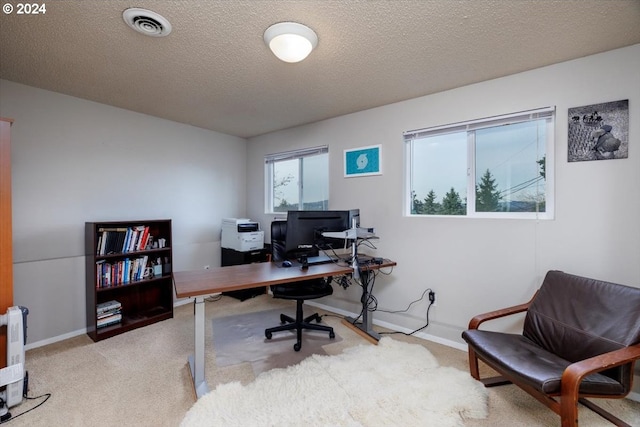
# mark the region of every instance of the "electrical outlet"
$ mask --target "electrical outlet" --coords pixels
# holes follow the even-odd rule
[[[430,290],[428,296],[430,304],[430,305],[435,306],[436,304],[436,298],[435,291]]]

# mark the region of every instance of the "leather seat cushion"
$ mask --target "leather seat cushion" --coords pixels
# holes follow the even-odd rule
[[[272,285],[271,289],[275,298],[288,299],[294,299],[292,300],[302,299],[306,300],[319,298],[333,294],[333,289],[331,285],[323,280],[310,280],[308,281],[292,284]]]
[[[461,335],[465,340],[476,352],[480,358],[499,367],[505,374],[525,383],[546,394],[555,395],[560,393],[562,372],[572,363],[540,347],[527,338],[521,335],[481,330],[467,330]],[[622,395],[626,392],[625,387],[619,382],[604,375],[596,373],[585,377],[579,388],[581,394]]]
[[[549,271],[546,276],[540,289],[527,311],[523,328],[523,335],[541,347],[569,361],[578,361],[635,344],[640,342],[640,318],[639,314],[640,300],[640,289],[578,276],[558,271]]]

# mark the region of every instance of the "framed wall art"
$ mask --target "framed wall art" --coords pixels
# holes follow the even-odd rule
[[[351,149],[344,150],[344,177],[356,177],[376,175],[382,175],[381,160],[381,144]]]
[[[628,157],[629,131],[629,101],[624,99],[619,101],[597,104],[568,109],[568,162],[599,160],[623,159]]]

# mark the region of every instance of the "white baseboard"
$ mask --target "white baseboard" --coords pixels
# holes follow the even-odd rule
[[[25,351],[28,350],[40,347],[51,344],[71,338],[81,335],[85,334],[88,330],[85,328],[78,330],[74,331],[61,335],[50,338],[32,343],[26,344],[25,347]]]
[[[416,332],[414,336],[464,351],[467,352],[467,345],[450,340],[435,336],[422,332]],[[306,304],[347,317],[356,317],[360,315],[358,313],[351,312],[324,305],[315,301],[306,301],[305,304]],[[391,323],[372,319],[372,324],[380,326],[395,331],[407,333],[413,332],[411,330]]]
[[[53,337],[43,340],[32,343],[25,344],[25,351],[40,347],[51,344],[71,338],[88,333],[87,332],[87,328],[82,329],[78,330],[61,335]],[[174,301],[174,308],[179,306],[184,305],[192,301],[192,298],[179,299],[181,300]]]

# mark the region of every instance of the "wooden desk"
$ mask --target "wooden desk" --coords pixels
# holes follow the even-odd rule
[[[209,391],[205,376],[204,362],[205,358],[205,322],[204,297],[224,292],[287,283],[299,282],[303,280],[350,274],[354,271],[350,266],[335,264],[324,264],[311,266],[305,270],[295,266],[286,269],[275,263],[257,263],[214,268],[206,270],[174,272],[174,281],[177,298],[195,298],[194,329],[194,354],[188,358],[195,390],[198,399]]]

